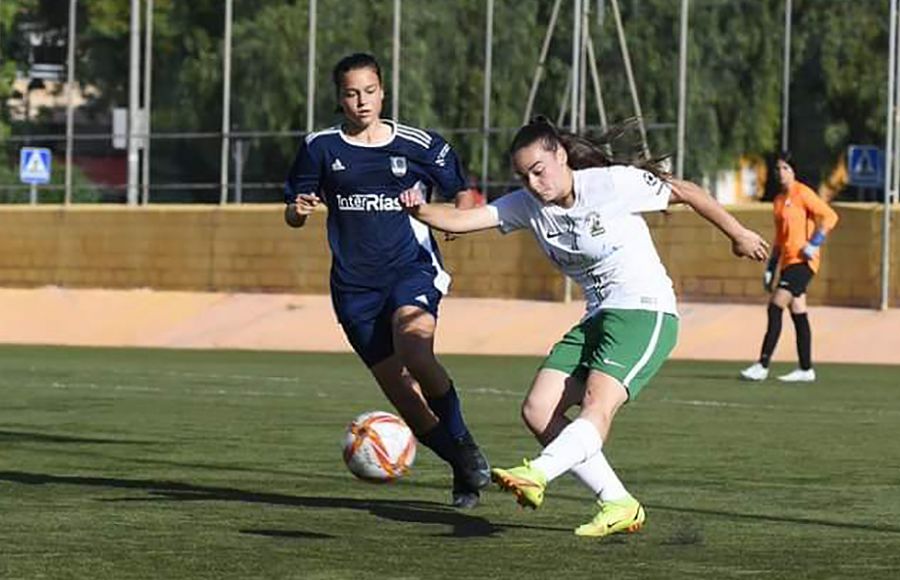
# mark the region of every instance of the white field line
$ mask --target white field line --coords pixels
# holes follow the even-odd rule
[[[900,415],[900,410],[886,409],[862,409],[807,407],[789,408],[782,405],[739,403],[718,400],[682,399],[665,398],[655,401],[640,402],[643,405],[661,404],[713,409],[732,409],[765,410],[801,412],[805,414],[829,414],[881,416],[889,416]],[[179,377],[215,381],[246,381],[291,384],[302,389],[311,385],[304,384],[302,377],[296,376],[219,374],[209,373],[170,371],[155,373],[131,373],[118,371],[118,374],[134,376],[151,379],[155,376]],[[217,396],[292,398],[309,396],[309,392],[277,391],[269,391],[257,389],[241,389],[237,385],[233,388],[216,388],[186,387],[176,391],[194,395]],[[121,384],[103,385],[91,382],[69,382],[55,381],[46,386],[55,389],[79,389],[142,393],[156,393],[173,392],[172,388],[163,389],[145,385]],[[524,398],[526,392],[488,387],[470,387],[457,389],[462,393],[520,399]],[[320,385],[316,385],[315,396],[319,398],[329,398],[334,395],[322,391]],[[331,381],[330,384],[345,386],[355,384],[356,381]]]

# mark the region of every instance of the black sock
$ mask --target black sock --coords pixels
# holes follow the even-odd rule
[[[457,465],[458,447],[453,438],[442,422],[439,422],[435,427],[426,433],[417,436],[418,440],[451,466]]]
[[[434,413],[445,426],[447,430],[454,439],[461,439],[468,436],[469,432],[462,415],[460,401],[452,381],[451,381],[448,391],[441,397],[434,398],[426,397],[427,403]]]
[[[812,368],[811,361],[811,330],[808,318],[808,314],[805,312],[800,314],[790,313],[795,327],[797,349],[800,368],[803,370],[808,370]]]
[[[782,327],[782,317],[783,309],[770,302],[768,308],[768,318],[767,329],[762,346],[759,362],[764,367],[768,369],[771,357],[779,340]]]

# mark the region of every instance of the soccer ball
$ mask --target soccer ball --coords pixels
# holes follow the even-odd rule
[[[375,482],[386,482],[395,480],[403,476],[413,463],[416,452],[416,443],[412,432],[402,419],[390,413],[377,411],[361,414],[349,424],[344,438],[343,455],[346,465],[353,474],[363,480]]]

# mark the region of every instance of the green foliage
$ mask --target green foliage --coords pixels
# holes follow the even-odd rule
[[[780,147],[784,0],[692,0],[690,16],[686,173],[695,178],[732,165],[740,155],[763,155]],[[794,0],[790,142],[805,174],[813,180],[831,167],[848,143],[883,143],[886,97],[887,5],[879,0]],[[454,143],[472,173],[481,173],[485,27],[486,3],[482,0],[403,0],[399,117],[405,122],[442,131]],[[306,129],[309,2],[235,0],[234,14],[232,129],[282,132]],[[154,10],[153,131],[218,133],[221,123],[224,14],[220,0],[156,0]],[[653,154],[674,153],[678,95],[678,42],[681,3],[670,0],[618,0]],[[509,177],[505,147],[521,120],[553,2],[549,0],[495,0],[491,126],[507,129],[491,135],[489,167],[492,181]],[[337,121],[330,68],[341,56],[354,51],[370,51],[382,61],[387,96],[386,115],[391,114],[391,39],[393,2],[389,0],[318,0],[315,127],[323,127]],[[91,107],[100,112],[127,102],[129,0],[90,0],[79,3],[78,79],[100,90]],[[590,26],[608,118],[616,123],[634,115],[610,2],[591,4]],[[219,153],[215,136],[205,141],[164,141],[154,146],[154,181],[218,181]],[[571,61],[572,2],[564,2],[533,112],[558,117]],[[245,174],[263,181],[279,181],[296,147],[295,138],[255,139]],[[10,15],[59,24],[62,13],[51,0],[0,3],[4,54],[16,54],[10,36]],[[589,75],[587,123],[600,124]],[[8,61],[0,67],[0,97],[5,96],[13,69]]]

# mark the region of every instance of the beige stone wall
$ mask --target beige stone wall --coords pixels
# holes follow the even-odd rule
[[[57,206],[0,206],[0,287],[59,286],[77,288],[149,288],[172,290],[284,292],[310,294],[327,294],[330,257],[325,239],[324,212],[313,215],[307,227],[295,231],[283,225],[280,205],[210,206],[153,206],[135,209],[121,206],[85,205],[64,209]],[[731,257],[729,242],[718,231],[688,210],[676,208],[670,212],[647,217],[662,257],[682,299],[756,303],[765,299],[761,284],[762,265]],[[546,261],[529,233],[520,232],[505,236],[492,231],[440,242],[447,266],[454,277],[453,293],[457,296],[561,300],[565,291],[562,276]],[[865,204],[837,205],[841,221],[824,248],[822,270],[811,286],[810,302],[873,307],[879,303],[880,287],[882,212],[880,206]],[[742,221],[771,239],[772,233],[771,207],[765,205],[731,208]],[[892,211],[892,305],[900,305],[900,210]]]

